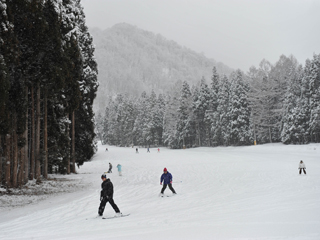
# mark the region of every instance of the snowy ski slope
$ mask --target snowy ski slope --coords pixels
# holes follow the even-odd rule
[[[149,154],[145,148],[139,148],[139,154],[135,154],[135,148],[121,148],[108,146],[109,151],[105,152],[105,146],[99,145],[99,149],[94,159],[80,168],[77,175],[65,176],[71,178],[78,178],[90,186],[73,193],[58,194],[40,202],[12,209],[6,208],[0,211],[0,240],[39,239],[105,239],[112,240],[189,239],[286,240],[320,240],[320,144],[313,144],[298,146],[287,146],[280,144],[267,144],[258,146],[236,147],[200,148],[181,150],[173,150],[161,148],[159,153],[152,147]],[[131,213],[129,217],[104,220],[96,218],[99,201],[101,174],[108,170],[108,162],[113,163],[113,174],[106,174],[114,184],[114,199],[122,213]],[[178,194],[173,197],[159,197],[161,176],[164,166],[173,176],[173,186]],[[298,175],[298,166],[300,159],[306,163],[307,175]],[[104,213],[106,217],[115,215],[113,210],[108,203]],[[116,166],[119,162],[122,166],[122,176],[118,176]],[[165,193],[171,196],[171,191],[167,188]]]

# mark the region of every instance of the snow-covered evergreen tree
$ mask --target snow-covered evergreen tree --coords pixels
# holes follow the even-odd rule
[[[75,110],[81,108],[82,112],[79,116],[78,139],[86,148],[78,145],[79,163],[89,160],[94,152],[93,140],[94,136],[92,104],[97,86],[96,75],[96,64],[93,59],[93,52],[92,41],[85,26],[83,13],[79,0],[23,0],[19,1],[1,0],[0,11],[0,48],[0,78],[1,83],[0,114],[5,114],[6,118],[0,120],[1,127],[0,148],[5,147],[5,153],[12,157],[12,164],[7,167],[8,173],[6,177],[14,187],[26,182],[28,178],[40,180],[41,175],[46,178],[48,172],[70,173],[70,158],[72,158],[73,172],[75,168],[75,114]],[[5,131],[11,134],[6,138],[2,135]],[[9,143],[4,145],[3,139]]]
[[[156,126],[155,117],[157,110],[157,97],[154,91],[153,90],[145,103],[146,105],[145,118],[144,120],[145,122],[143,126],[143,138],[145,142],[146,145],[149,146],[153,144],[155,140],[155,136]]]
[[[177,119],[177,123],[176,127],[178,136],[179,146],[182,147],[191,147],[194,143],[195,138],[194,123],[192,119],[192,96],[189,85],[185,80],[182,85],[179,101],[178,114]]]
[[[206,111],[205,120],[207,125],[207,129],[209,136],[209,146],[213,146],[217,145],[218,138],[217,133],[220,115],[218,112],[218,106],[219,102],[218,100],[219,96],[220,78],[215,67],[214,67],[212,71],[210,94],[210,102],[209,107],[207,113]]]
[[[207,110],[209,110],[210,100],[211,99],[210,95],[210,91],[207,84],[206,83],[204,78],[202,78],[200,84],[199,92],[194,92],[193,107],[193,113],[195,124],[196,124],[197,142],[196,144],[200,146],[207,146],[209,143],[209,136],[207,132],[208,127],[205,121],[205,115]]]
[[[211,110],[214,112],[218,111],[217,110],[218,104],[218,97],[219,91],[220,79],[215,66],[214,68],[213,66],[211,81],[211,100],[209,108]]]
[[[238,69],[233,75],[231,81],[230,96],[229,109],[229,113],[230,121],[228,127],[230,130],[230,145],[247,145],[252,143],[252,132],[250,128],[250,110],[248,102],[248,98],[247,94],[249,89],[247,84],[244,81],[243,77],[243,73]]]
[[[164,144],[171,148],[180,148],[179,142],[179,138],[177,130],[177,123],[178,115],[179,115],[177,110],[179,107],[179,99],[175,96],[179,96],[177,92],[174,96],[169,96],[166,100],[166,104],[164,113],[163,132],[163,140]]]
[[[148,107],[147,109],[148,103],[148,98],[146,92],[143,92],[137,102],[137,116],[136,120],[134,124],[133,133],[133,141],[136,145],[145,146],[146,146],[147,143],[145,137],[147,135],[148,131],[147,127],[148,111]]]
[[[79,0],[77,0],[75,6],[77,7],[79,15],[76,22],[77,24],[77,34],[79,45],[81,51],[82,65],[82,74],[79,80],[81,97],[79,108],[75,112],[75,147],[76,161],[78,165],[82,165],[83,162],[91,159],[95,152],[96,148],[94,140],[95,135],[94,128],[94,122],[93,101],[95,98],[98,87],[97,76],[98,75],[97,64],[94,58],[94,53],[95,49],[93,45],[93,40],[85,23],[85,16]]]
[[[6,0],[1,0],[0,3],[0,136],[4,136],[5,134],[9,132],[9,120],[8,116],[9,112],[8,106],[10,86],[10,75],[13,73],[9,70],[14,66],[10,66],[10,64],[14,63],[15,55],[15,49],[17,49],[16,41],[14,41],[14,37],[13,32],[14,31],[12,23],[8,20],[7,7]]]
[[[309,79],[310,101],[310,120],[309,129],[311,140],[312,141],[318,142],[320,139],[320,55],[314,55],[310,65],[309,74]]]
[[[310,114],[309,101],[309,92],[308,75],[308,71],[306,67],[304,74],[301,67],[295,74],[295,76],[291,78],[284,102],[285,112],[282,120],[283,124],[281,135],[281,141],[286,144],[294,143],[295,144],[301,144],[310,142],[309,127]]]
[[[162,138],[163,136],[163,124],[164,118],[165,104],[166,104],[164,96],[161,94],[159,94],[156,104],[154,107],[153,112],[152,110],[153,114],[154,132],[154,144],[158,146],[163,144]]]
[[[215,124],[214,128],[212,128],[213,134],[213,141],[214,141],[216,145],[220,146],[221,145],[225,145],[225,146],[229,145],[230,134],[229,125],[228,127],[229,120],[229,116],[228,111],[229,107],[230,87],[230,82],[226,76],[224,76],[221,80],[219,85],[218,100],[217,112],[215,116],[216,121]]]

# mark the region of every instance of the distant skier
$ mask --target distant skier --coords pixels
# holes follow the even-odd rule
[[[138,151],[138,148],[136,148],[136,153],[140,153]]]
[[[299,173],[300,175],[303,169],[304,174],[306,174],[306,169],[305,171],[306,167],[303,161],[301,160],[299,164],[299,169],[298,167],[299,171]]]
[[[160,153],[160,149],[158,147],[158,153]]]
[[[109,168],[108,173],[112,173],[112,165],[113,164],[109,163]]]
[[[122,174],[121,170],[122,166],[119,164],[117,165],[119,176],[122,176]]]
[[[169,189],[174,193],[172,194],[176,194],[176,193],[172,186],[172,177],[171,173],[168,172],[166,167],[165,169],[164,167],[164,172],[161,176],[160,180],[160,184],[161,186],[163,181],[163,186],[161,190],[161,194],[162,196],[167,186],[169,186]]]
[[[150,154],[149,146],[147,149],[147,153],[148,151]]]
[[[116,213],[116,216],[121,216],[121,213],[119,209],[115,203],[114,204],[113,195],[113,185],[109,178],[108,180],[106,174],[102,174],[101,178],[103,182],[102,181],[101,187],[102,189],[100,195],[100,205],[98,211],[99,216],[102,216],[105,208],[106,203],[109,202],[112,207]]]
[[[108,151],[108,149],[107,147],[105,151]]]

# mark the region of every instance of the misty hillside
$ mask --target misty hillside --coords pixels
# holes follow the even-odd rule
[[[212,59],[206,58],[203,54],[197,53],[170,40],[168,40],[161,35],[146,31],[125,23],[121,23],[103,31],[96,28],[90,30],[93,37],[96,50],[95,55],[98,65],[99,74],[98,77],[100,84],[95,102],[95,110],[104,109],[107,98],[117,93],[128,93],[134,96],[139,96],[145,90],[148,94],[153,89],[157,94],[169,91],[176,82],[187,80],[191,85],[197,83],[203,76],[209,81],[212,75],[212,67],[216,66],[218,73],[229,75],[232,69],[227,66]]]

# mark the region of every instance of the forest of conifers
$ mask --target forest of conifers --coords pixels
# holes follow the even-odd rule
[[[287,57],[282,55],[274,65],[263,59],[258,68],[252,66],[246,74],[238,70],[227,76],[220,76],[214,66],[211,79],[208,84],[206,79],[202,78],[196,86],[190,87],[187,81],[177,82],[175,88],[170,93],[157,95],[153,90],[149,96],[145,91],[138,99],[126,94],[118,94],[116,98],[110,98],[105,111],[97,117],[99,135],[103,142],[120,146],[167,146],[173,148],[178,148],[200,146],[234,146],[278,142],[282,142],[286,144],[302,144],[320,141],[320,55],[315,55],[302,66],[293,56]]]
[[[94,117],[92,106],[98,86],[97,77],[97,64],[93,58],[94,50],[91,36],[85,23],[85,17],[79,0],[18,0],[0,0],[0,177],[1,185],[8,187],[18,187],[33,179],[40,181],[42,177],[48,178],[48,173],[67,173],[76,172],[76,165],[82,165],[84,161],[89,161],[95,152],[96,147],[94,141]]]

